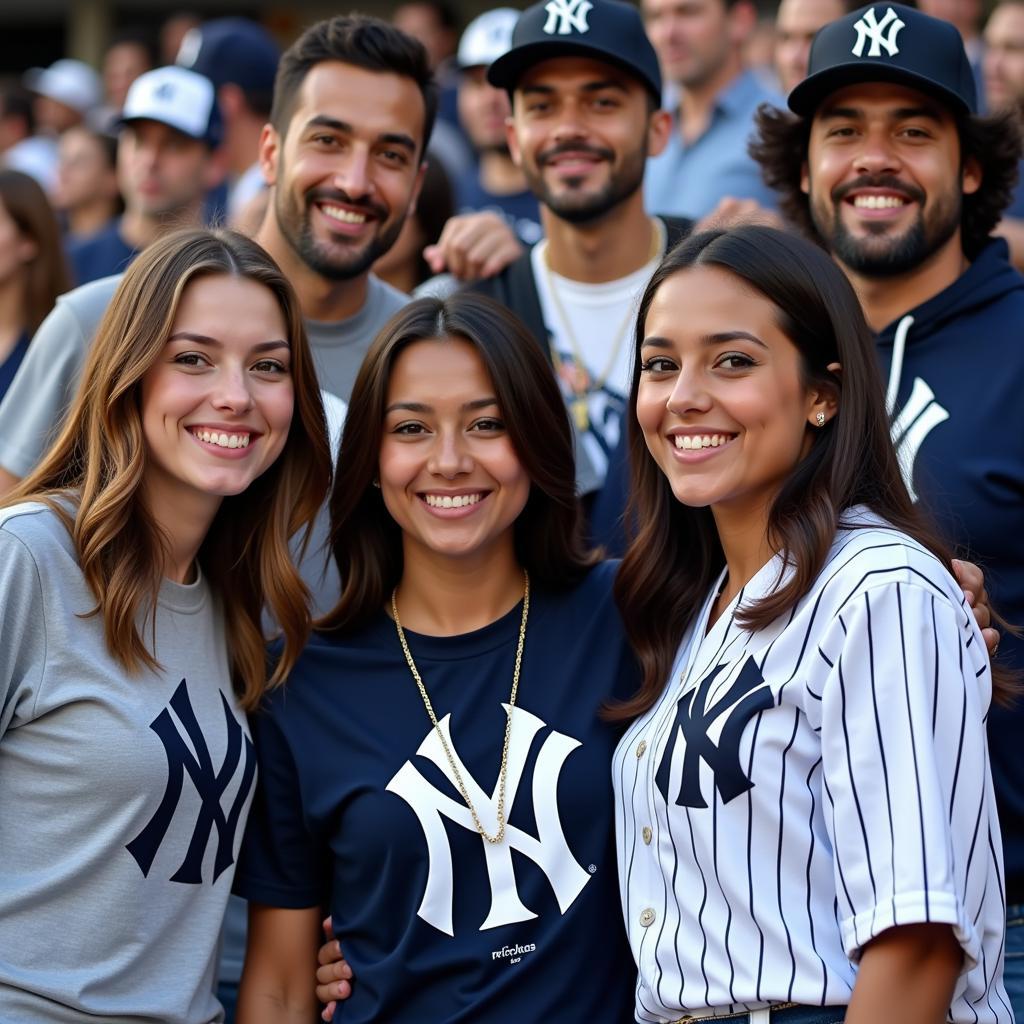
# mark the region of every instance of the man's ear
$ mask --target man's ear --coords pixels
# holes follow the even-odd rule
[[[224,146],[220,146],[210,152],[203,175],[204,188],[209,191],[219,187],[224,182],[228,172],[228,163],[226,150]]]
[[[757,25],[758,17],[757,7],[749,0],[736,0],[726,11],[729,39],[733,46],[742,47],[748,42]]]
[[[807,161],[803,161],[801,165],[800,176],[800,189],[805,194],[809,194],[809,166]]]
[[[270,187],[277,184],[277,169],[281,139],[273,125],[268,123],[263,126],[259,142],[258,157],[258,162],[265,181]]]
[[[962,174],[962,194],[969,195],[976,193],[980,189],[983,179],[983,174],[980,163],[976,157],[972,156],[965,159]]]
[[[665,148],[669,140],[672,130],[672,117],[667,111],[658,109],[649,116],[647,154],[649,158],[658,156]]]

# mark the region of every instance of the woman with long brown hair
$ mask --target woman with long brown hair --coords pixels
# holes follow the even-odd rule
[[[330,468],[324,417],[297,298],[275,264],[256,244],[237,234],[192,230],[169,236],[148,247],[123,277],[90,350],[79,392],[58,438],[38,468],[0,506],[0,997],[0,1019],[22,1022],[143,1021],[205,1024],[223,1017],[213,994],[218,937],[252,789],[255,759],[242,712],[287,675],[309,633],[308,593],[289,555],[289,539],[309,527],[326,491]],[[265,608],[281,628],[281,652],[269,673],[261,617]]]
[[[327,905],[357,982],[343,1012],[347,1022],[547,1021],[621,1023],[630,1009],[632,973],[618,916],[609,767],[617,733],[599,718],[603,702],[629,693],[637,680],[611,594],[613,566],[599,564],[581,545],[571,435],[563,400],[542,349],[510,312],[482,297],[460,294],[444,301],[422,298],[399,312],[370,348],[352,393],[330,506],[334,552],[343,584],[339,605],[323,620],[286,682],[252,721],[262,780],[235,884],[251,900],[249,942],[238,1007],[243,1024],[308,1022],[317,1007],[310,975]]]
[[[0,400],[6,392],[24,356],[33,333],[52,308],[58,296],[69,288],[70,284],[56,216],[43,190],[33,178],[16,170],[0,169]]]
[[[630,724],[613,760],[621,891],[627,928],[637,965],[636,1019],[871,1024],[1012,1020],[1001,978],[1003,935],[1002,857],[983,726],[990,695],[1005,695],[1008,681],[990,667],[981,632],[951,574],[951,561],[910,500],[891,444],[871,339],[852,288],[837,267],[814,245],[770,229],[749,227],[691,237],[666,257],[645,291],[639,310],[630,443],[635,535],[615,586],[627,632],[643,666],[643,686],[615,715]]]

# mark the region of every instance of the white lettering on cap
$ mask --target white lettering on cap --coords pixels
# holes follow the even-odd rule
[[[891,58],[899,53],[897,45],[897,35],[906,26],[890,6],[880,22],[876,19],[875,10],[872,6],[854,25],[857,33],[857,39],[852,49],[853,56],[863,57],[865,43],[870,40],[867,57],[879,57],[883,46]],[[889,31],[883,35],[887,27]]]
[[[590,29],[586,18],[594,5],[588,0],[549,0],[545,7],[549,15],[542,30],[547,34],[569,35],[574,30],[579,33],[585,33]]]

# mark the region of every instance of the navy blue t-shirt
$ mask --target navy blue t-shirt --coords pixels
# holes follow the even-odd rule
[[[618,732],[597,717],[603,701],[634,692],[638,675],[610,592],[615,566],[607,562],[565,595],[533,590],[508,761],[506,838],[498,845],[487,844],[476,831],[402,653],[394,623],[383,611],[367,628],[342,638],[318,636],[309,643],[286,686],[270,695],[268,710],[252,718],[261,778],[236,876],[235,889],[251,900],[282,908],[330,907],[336,934],[356,977],[352,997],[339,1006],[336,1021],[441,1024],[455,1022],[620,1024],[631,1019],[635,970],[624,935],[616,875],[611,759]],[[500,760],[522,605],[494,623],[470,634],[445,638],[406,633],[411,651],[478,813],[493,832]]]
[[[72,269],[75,284],[79,286],[104,277],[123,272],[138,251],[126,242],[120,234],[120,219],[116,219],[96,233],[86,238],[71,241],[67,248],[67,256]]]
[[[28,333],[23,333],[5,359],[0,362],[0,400],[2,400],[25,356],[30,339]]]
[[[534,194],[528,190],[508,195],[496,195],[485,190],[480,183],[478,170],[474,167],[471,172],[461,176],[455,183],[455,197],[458,213],[490,211],[502,216],[524,244],[531,247],[543,237],[538,200]]]

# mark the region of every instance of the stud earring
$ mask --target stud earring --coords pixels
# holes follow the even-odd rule
[[[824,426],[826,421],[825,414],[820,411],[816,413],[816,422],[818,427],[820,428]]]
[[[381,485],[379,479],[375,477],[372,481],[373,486],[376,488],[380,489]]]

